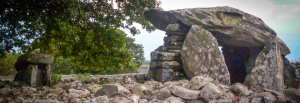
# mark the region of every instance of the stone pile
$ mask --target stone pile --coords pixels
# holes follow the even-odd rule
[[[140,82],[136,82],[134,77],[124,76],[124,78],[117,81],[111,81],[109,82],[102,80],[86,82],[84,80],[76,79],[69,81],[65,81],[66,79],[61,79],[58,84],[51,86],[46,86],[32,87],[19,81],[12,81],[0,82],[0,103],[8,103],[6,102],[14,103],[278,103],[299,103],[299,97],[300,90],[291,88],[289,89],[284,89],[284,93],[272,90],[265,89],[261,92],[254,92],[247,87],[240,83],[236,83],[230,86],[227,86],[213,83],[213,79],[208,76],[196,76],[189,80],[185,79],[174,81],[168,81],[164,83],[151,80]],[[109,75],[112,77],[117,75]]]
[[[181,61],[180,57],[180,53],[182,45],[186,35],[187,30],[189,30],[189,27],[181,25],[177,23],[173,23],[175,24],[169,24],[166,29],[166,37],[164,37],[164,45],[157,48],[155,51],[151,52],[151,59],[149,73],[150,77],[157,81],[164,82],[168,81],[181,79],[185,78],[185,74],[183,70]]]

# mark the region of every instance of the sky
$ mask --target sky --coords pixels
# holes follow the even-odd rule
[[[253,15],[262,19],[265,23],[267,25],[274,30],[277,34],[277,36],[283,40],[291,50],[291,53],[286,56],[290,61],[300,58],[300,0],[161,0],[161,6],[165,11],[172,10],[188,8],[210,7],[225,6],[232,7]],[[166,36],[164,31],[157,30],[150,33],[143,29],[141,27],[139,24],[133,24],[139,28],[142,33],[133,37],[136,39],[135,43],[141,44],[144,46],[145,58],[150,61],[150,53],[158,47],[163,44],[163,40],[164,36]],[[128,34],[130,33],[125,30]]]

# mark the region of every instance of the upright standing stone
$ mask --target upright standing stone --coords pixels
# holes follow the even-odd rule
[[[181,56],[183,68],[185,72],[189,78],[193,78],[195,76],[201,76],[206,75],[214,79],[214,83],[218,84],[229,85],[230,85],[230,75],[228,71],[225,63],[224,58],[218,47],[218,44],[216,38],[208,31],[200,26],[196,25],[193,25],[187,35],[183,44],[183,46],[181,52]]]
[[[270,42],[269,44],[265,46],[258,56],[255,63],[255,67],[253,69],[251,73],[251,89],[257,92],[263,92],[264,90],[263,91],[264,88],[282,92],[284,88],[283,69],[283,59],[282,59],[279,46],[277,42]]]

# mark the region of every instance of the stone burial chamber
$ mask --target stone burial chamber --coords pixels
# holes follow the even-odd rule
[[[18,72],[15,77],[14,80],[15,81],[21,81],[31,86],[39,86],[46,85],[50,86],[52,82],[51,81],[51,73],[50,75],[51,69],[51,64],[55,63],[54,62],[54,57],[50,55],[42,54],[24,54],[20,56],[14,66],[15,68]]]
[[[151,59],[149,72],[149,76],[155,80],[163,82],[185,78],[191,79],[196,76],[206,75],[214,79],[214,83],[228,86],[234,83],[242,83],[255,91],[263,91],[264,88],[279,91],[283,91],[284,87],[289,87],[298,88],[299,78],[296,77],[295,70],[285,56],[290,53],[290,50],[282,40],[275,35],[278,35],[259,18],[234,8],[225,6],[226,7],[197,8],[173,10],[169,11],[157,10],[153,9],[145,12],[144,14],[149,21],[158,29],[166,32],[166,37],[164,37],[164,45],[159,47],[151,53]],[[220,52],[219,47],[223,47]]]

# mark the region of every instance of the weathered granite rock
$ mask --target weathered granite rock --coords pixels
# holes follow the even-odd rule
[[[160,82],[152,80],[150,80],[143,83],[146,85],[150,85],[153,89],[154,90],[160,89],[163,88],[163,84]]]
[[[162,52],[154,51],[152,52],[151,53],[151,60],[156,61],[173,61],[177,59],[178,57],[179,59],[178,55],[174,54],[176,53],[168,52]]]
[[[102,88],[102,85],[96,84],[89,84],[88,83],[87,88],[91,93],[95,93],[100,89]]]
[[[150,64],[150,69],[158,68],[169,69],[177,69],[182,68],[180,63],[177,61],[151,61]]]
[[[220,96],[222,92],[221,91],[217,86],[212,83],[208,83],[203,87],[205,88],[201,89],[200,94],[201,98],[205,99],[204,100],[209,102],[210,101],[215,100]]]
[[[182,87],[187,88],[188,86],[189,80],[185,79],[180,79],[182,80],[174,81],[169,81],[164,83],[164,87],[169,87],[173,85]]]
[[[291,88],[287,88],[289,89],[285,89],[283,93],[284,93],[285,96],[287,101],[289,102],[296,103],[300,103],[300,90],[299,89]]]
[[[250,99],[248,98],[240,98],[237,103],[250,103]]]
[[[77,80],[69,83],[66,83],[61,87],[66,90],[73,88],[74,89],[81,89],[82,85],[82,82]]]
[[[231,100],[213,100],[211,101],[207,102],[209,103],[233,103],[233,101]]]
[[[277,97],[277,101],[281,103],[287,102],[286,101],[286,99],[284,93],[272,90],[268,89],[263,89],[267,92],[270,92],[271,93],[275,96]]]
[[[199,97],[200,91],[187,89],[183,87],[175,86],[171,86],[170,88],[170,92],[174,95],[175,95],[184,99],[190,100],[194,99],[198,99]]]
[[[155,99],[162,100],[163,101],[172,96],[168,88],[166,87],[158,90],[153,91],[149,99]]]
[[[262,98],[252,98],[251,103],[263,103],[263,102]]]
[[[173,23],[175,24],[170,24],[166,27],[166,31],[180,32],[183,32],[187,30],[183,30],[184,28],[178,23]]]
[[[130,90],[132,93],[137,95],[141,97],[148,95],[149,95],[153,92],[153,88],[149,85],[142,84],[138,84],[136,85],[131,89]]]
[[[244,92],[248,91],[248,87],[240,83],[234,83],[230,88],[230,90],[234,93],[238,95],[243,94],[244,94]]]
[[[286,56],[288,54],[290,54],[290,51],[286,44],[278,37],[275,37],[274,42],[275,40],[278,44],[280,48],[280,51],[281,55]]]
[[[187,76],[190,78],[201,75],[206,75],[214,79],[214,81],[213,82],[217,84],[230,85],[230,75],[228,71],[227,67],[225,63],[224,58],[218,47],[218,45],[217,41],[211,33],[205,29],[200,26],[196,25],[193,25],[187,35],[182,48],[181,52],[181,56],[183,68]]]
[[[37,99],[39,100],[25,100],[21,102],[24,103],[59,103],[59,101],[57,100],[53,100],[49,99],[43,100]]]
[[[196,76],[192,78],[189,82],[187,86],[187,88],[195,90],[198,90],[204,86],[208,83],[212,82],[213,80],[213,79],[207,76]]]
[[[264,23],[261,19],[250,14],[246,13],[234,8],[225,6],[225,7],[198,8],[173,10],[169,11],[155,10],[149,10],[144,13],[147,19],[157,28],[161,30],[166,31],[167,25],[175,23],[179,21],[185,25],[190,26],[195,25],[199,25],[208,30],[216,37],[219,41],[228,45],[244,46],[251,47],[261,47],[273,40],[276,36],[276,33]]]
[[[153,73],[153,78],[158,81],[160,82],[164,82],[178,79],[182,79],[185,78],[185,74],[182,72],[184,72],[183,69],[166,69],[156,68],[157,69],[151,71],[155,71]]]
[[[284,68],[283,72],[284,76],[284,83],[286,87],[291,88],[298,88],[299,86],[299,80],[300,78],[298,77],[297,76],[297,70],[289,61],[286,57],[282,56],[284,63]]]
[[[100,96],[87,100],[86,100],[82,103],[109,103],[109,99],[105,94],[104,96]]]
[[[254,91],[259,92],[263,91],[263,88],[270,89],[282,92],[284,88],[283,68],[284,64],[283,65],[283,60],[281,56],[279,48],[278,43],[274,42],[270,42],[269,44],[264,47],[264,48],[258,56],[255,63],[255,67],[253,69],[251,73],[251,89]]]
[[[130,97],[130,98],[133,102],[134,103],[139,103],[140,97],[138,95],[132,94]]]
[[[110,98],[110,103],[132,103],[131,99],[126,97],[118,97],[114,98]]]
[[[205,101],[201,100],[188,100],[187,103],[207,103]]]
[[[105,84],[107,85],[102,85],[102,88],[95,93],[96,98],[97,96],[101,96],[105,95],[109,97],[113,96],[111,95],[124,94],[130,94],[131,92],[124,87],[118,84]]]
[[[162,102],[163,103],[184,103],[186,102],[182,99],[178,97],[170,96],[172,97],[166,98],[167,99]]]
[[[185,36],[175,35],[169,35],[165,37],[164,36],[164,41],[165,43],[170,42],[183,42],[185,38]]]
[[[48,99],[57,100],[58,99],[58,95],[53,93],[50,93],[46,95],[42,98],[44,99]]]
[[[47,64],[53,64],[54,62],[54,57],[50,55],[42,54],[23,54],[25,55],[21,55],[18,59],[16,65],[15,63],[15,67],[17,70],[18,71],[22,69],[22,67],[27,67],[22,65],[29,64],[40,64],[38,63]]]
[[[272,93],[268,92],[263,92],[261,93],[257,93],[254,95],[254,99],[255,98],[259,97],[263,99],[264,103],[272,103],[277,102],[277,99]]]
[[[76,98],[84,98],[89,96],[90,95],[90,91],[86,89],[80,90],[72,89],[70,89],[68,90],[69,94],[68,98],[70,99],[75,97]]]

